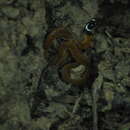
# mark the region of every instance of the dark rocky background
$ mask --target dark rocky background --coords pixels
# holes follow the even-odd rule
[[[0,0],[0,130],[93,130],[130,130],[130,50],[130,0]],[[83,88],[64,83],[60,78],[55,68],[46,68],[47,62],[44,57],[43,53],[44,51],[42,46],[48,30],[61,25],[70,26],[70,28],[79,38],[82,34],[82,30],[85,24],[93,17],[97,18],[97,28],[95,33],[94,48],[90,52],[93,63],[93,80],[90,87],[89,83]]]

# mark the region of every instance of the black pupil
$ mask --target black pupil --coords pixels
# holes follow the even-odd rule
[[[89,23],[88,25],[88,29],[90,29],[90,30],[94,28],[95,27],[95,23]]]

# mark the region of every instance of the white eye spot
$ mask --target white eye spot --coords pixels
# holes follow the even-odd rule
[[[96,21],[93,17],[93,19],[90,20],[92,21],[90,21],[86,24],[85,29],[87,32],[92,32],[94,27],[95,27],[96,23]]]
[[[88,28],[88,24],[89,25],[88,23],[85,27],[85,31],[86,30],[89,32],[93,31],[92,30]]]

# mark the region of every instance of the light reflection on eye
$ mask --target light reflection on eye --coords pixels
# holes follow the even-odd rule
[[[86,31],[91,32],[92,32],[93,29],[96,25],[96,20],[95,19],[91,19],[91,21],[86,24],[85,29]]]

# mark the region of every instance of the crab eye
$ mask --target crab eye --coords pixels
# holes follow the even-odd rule
[[[94,31],[93,30],[94,27],[95,29],[96,24],[96,20],[94,19],[90,19],[92,20],[88,22],[85,27],[85,31],[90,32]]]

